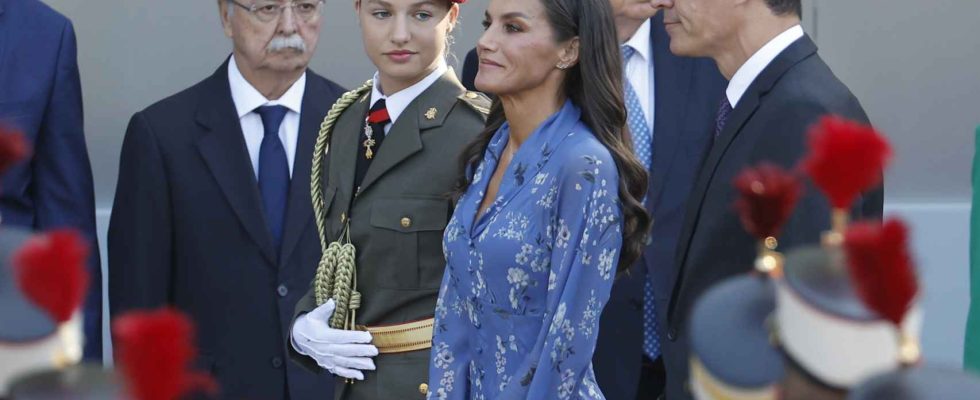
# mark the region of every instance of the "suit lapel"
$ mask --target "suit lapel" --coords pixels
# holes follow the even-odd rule
[[[664,190],[664,182],[676,155],[680,137],[684,134],[681,122],[686,120],[687,107],[693,72],[691,59],[672,55],[669,48],[669,37],[663,27],[663,13],[659,13],[651,22],[651,41],[653,45],[655,118],[653,136],[653,154],[650,175],[650,184],[647,205],[651,214]]]
[[[674,289],[669,309],[668,316],[672,318],[674,307],[674,300],[678,291],[677,280],[682,278],[687,257],[706,193],[711,183],[717,168],[731,144],[740,133],[745,124],[757,110],[764,95],[769,92],[778,80],[795,65],[816,52],[816,46],[807,35],[789,46],[770,63],[751,84],[736,105],[723,130],[715,140],[701,168],[696,182],[689,199],[684,223],[679,241],[678,272],[675,278]]]
[[[198,140],[197,145],[200,153],[233,210],[248,233],[261,250],[263,255],[272,266],[278,265],[271,235],[265,223],[257,184],[241,128],[231,96],[230,87],[227,77],[227,60],[208,81],[209,87],[198,106],[196,121],[206,130]]]
[[[441,126],[449,111],[456,102],[456,97],[466,91],[455,77],[455,73],[451,68],[441,77],[411,102],[391,128],[384,140],[376,158],[371,164],[366,173],[361,186],[361,194],[365,191],[384,174],[412,155],[422,150],[421,131],[425,129]],[[424,115],[433,107],[436,111],[431,119]]]
[[[312,205],[310,189],[310,177],[314,144],[319,131],[320,122],[331,106],[328,96],[328,89],[322,85],[320,80],[312,71],[308,71],[301,112],[297,144],[291,181],[290,185],[280,260],[284,262],[289,257],[305,231],[307,226],[312,219]]]

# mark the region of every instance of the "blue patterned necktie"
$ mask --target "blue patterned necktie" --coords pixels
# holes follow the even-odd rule
[[[624,84],[625,100],[627,111],[627,121],[632,139],[635,154],[643,166],[649,171],[652,163],[652,133],[647,121],[637,94],[624,72]],[[660,345],[656,330],[657,325],[656,321],[655,304],[652,281],[648,278],[644,280],[643,307],[643,353],[652,360],[656,360],[660,354]],[[631,57],[636,53],[635,49],[628,45],[622,45],[621,49],[623,56],[624,71]]]
[[[286,153],[283,145],[279,137],[279,128],[288,110],[285,106],[261,106],[254,111],[261,116],[264,132],[264,136],[260,146],[258,168],[258,183],[267,224],[273,237],[275,248],[278,254],[280,248],[286,209],[287,198],[290,181],[290,175]]]
[[[723,95],[723,98],[719,105],[719,108],[716,115],[716,123],[715,138],[717,138],[722,132],[726,124],[729,117],[733,110],[733,108],[728,99],[728,95]]]

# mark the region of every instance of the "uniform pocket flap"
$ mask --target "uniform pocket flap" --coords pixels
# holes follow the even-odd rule
[[[370,222],[374,227],[403,232],[436,231],[445,229],[448,220],[449,208],[450,203],[448,199],[433,197],[422,198],[403,197],[399,198],[376,199],[372,208]]]

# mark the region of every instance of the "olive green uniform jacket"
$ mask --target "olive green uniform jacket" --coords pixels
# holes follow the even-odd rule
[[[392,125],[366,173],[355,199],[354,177],[357,152],[363,151],[361,136],[370,99],[369,89],[339,116],[330,139],[322,185],[326,212],[327,243],[338,240],[344,228],[344,219],[349,217],[351,240],[356,247],[357,289],[361,294],[361,305],[356,314],[356,324],[371,326],[395,324],[432,317],[445,265],[442,243],[443,231],[453,210],[450,196],[459,174],[459,157],[463,150],[484,128],[490,102],[484,95],[466,91],[451,68],[412,102]],[[375,359],[376,371],[365,371],[365,380],[348,383],[339,378],[336,382],[336,399],[420,399],[425,397],[422,384],[428,382],[429,349],[410,352],[378,355]],[[297,305],[295,317],[316,308],[315,299],[312,288]],[[291,358],[311,369],[320,369],[313,359],[300,354],[290,347]]]

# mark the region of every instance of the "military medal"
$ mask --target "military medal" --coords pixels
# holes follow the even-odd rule
[[[365,148],[365,155],[366,159],[372,159],[374,154],[373,149],[377,142],[373,138],[373,129],[370,122],[370,116],[365,118],[365,126],[364,131],[366,139],[363,143],[363,147]]]
[[[378,144],[373,137],[375,132],[374,131],[373,125],[378,125],[383,126],[390,121],[390,117],[386,108],[384,99],[380,99],[371,109],[365,119],[364,133],[366,138],[362,144],[365,149],[365,157],[369,160],[373,158],[375,151],[374,147]]]

